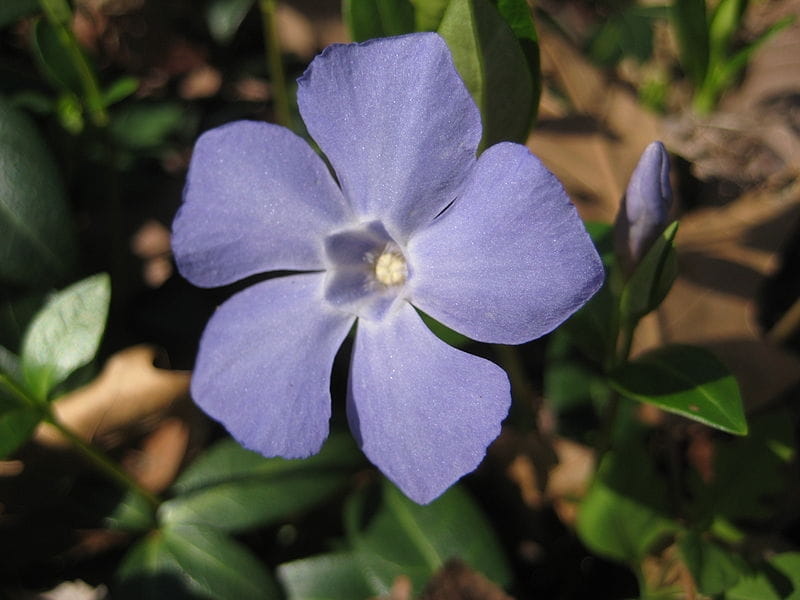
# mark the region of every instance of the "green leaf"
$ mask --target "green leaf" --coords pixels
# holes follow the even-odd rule
[[[110,135],[117,143],[126,148],[137,151],[156,149],[164,144],[169,136],[183,128],[185,113],[180,104],[173,102],[158,102],[156,103],[137,103],[123,106],[113,114],[109,130]]]
[[[772,556],[763,567],[750,575],[742,577],[736,586],[725,593],[725,600],[800,600],[800,552],[786,552]]]
[[[65,278],[72,269],[76,252],[74,235],[66,199],[57,167],[38,131],[28,117],[5,100],[0,97],[0,278],[6,282],[22,285],[47,285]]]
[[[666,6],[641,6],[637,4],[632,4],[611,15],[601,23],[597,30],[593,35],[589,45],[589,52],[593,59],[607,66],[612,66],[625,57],[632,57],[642,64],[651,57],[653,48],[653,31],[654,21],[666,16],[667,10]]]
[[[482,149],[506,140],[524,143],[527,138],[536,109],[535,84],[525,56],[514,33],[495,8],[486,0],[452,0],[448,6],[438,30],[449,46],[456,67],[481,112],[483,127]]]
[[[4,373],[12,379],[17,381],[21,380],[21,368],[19,358],[18,356],[3,346],[0,345],[0,374]]]
[[[207,5],[206,14],[206,21],[210,32],[215,41],[221,44],[226,44],[230,43],[256,0],[213,0]]]
[[[541,74],[539,41],[531,7],[526,0],[496,0],[497,9],[502,17],[511,28],[525,56],[533,87],[532,95],[533,109],[530,126],[532,126],[538,112],[538,108],[541,91]]]
[[[103,92],[103,100],[104,106],[109,106],[121,101],[136,92],[139,86],[139,79],[129,76],[125,76],[117,79]]]
[[[695,86],[699,87],[705,79],[709,64],[709,34],[708,30],[705,0],[674,0],[672,7],[672,16],[679,43],[679,52],[683,68]]]
[[[737,382],[727,369],[713,354],[702,348],[680,345],[664,346],[625,365],[611,374],[610,382],[613,387],[629,398],[653,404],[664,410],[672,412],[733,434],[742,435],[747,434],[747,425]]]
[[[42,18],[34,23],[33,34],[31,40],[33,54],[36,59],[40,69],[44,75],[56,89],[69,92],[81,98],[83,92],[82,79],[59,36],[59,32],[48,19]]]
[[[623,450],[606,452],[591,488],[581,502],[576,527],[581,540],[593,553],[626,563],[637,563],[663,538],[678,531],[681,527],[669,517],[665,499],[667,495],[663,481],[656,472],[643,447],[639,443],[627,445]]]
[[[361,572],[359,564],[351,552],[338,552],[298,560],[280,565],[278,569],[278,578],[287,591],[288,600],[348,600],[365,599],[374,596],[375,592],[366,582]]]
[[[362,41],[373,38],[393,36],[413,32],[415,28],[415,20],[414,7],[409,0],[343,0],[343,17],[353,40]]]
[[[429,505],[421,506],[409,500],[394,485],[384,482],[381,505],[364,530],[360,527],[364,496],[357,496],[348,504],[346,521],[349,536],[362,572],[376,595],[387,594],[396,577],[402,574],[410,577],[416,593],[420,593],[426,581],[450,558],[458,557],[500,585],[508,585],[510,573],[500,545],[486,519],[472,500],[461,488],[455,486]]]
[[[784,410],[759,415],[751,421],[750,434],[744,438],[718,441],[714,448],[713,479],[707,483],[695,475],[690,481],[691,496],[694,500],[694,511],[700,519],[767,519],[774,515],[776,498],[783,493],[789,483],[791,476],[789,465],[794,456],[794,451],[786,452],[787,448],[794,448],[793,416]]]
[[[667,295],[677,275],[677,259],[673,243],[678,227],[679,222],[675,221],[665,229],[663,233],[658,237],[637,266],[622,290],[620,298],[620,310],[622,318],[633,324],[658,306]]]
[[[218,600],[267,600],[280,598],[276,585],[260,562],[245,548],[223,533],[209,527],[181,525],[154,531],[130,550],[123,560],[117,574],[120,585],[115,597],[128,598],[147,598],[151,600],[173,600],[177,598],[206,598]]]
[[[431,331],[439,338],[448,344],[457,348],[463,347],[473,340],[449,328],[425,313],[421,311],[417,310],[419,315]]]
[[[14,23],[19,19],[38,12],[39,8],[38,0],[3,0],[0,4],[0,28],[6,27]]]
[[[416,20],[416,31],[436,31],[440,24],[450,0],[410,0],[415,9]]]
[[[22,342],[21,361],[25,383],[36,399],[45,400],[52,389],[67,378],[72,372],[90,362],[95,356],[105,327],[110,298],[110,280],[106,274],[97,274],[74,284],[53,296],[34,318],[29,327]]]
[[[0,459],[7,457],[30,438],[44,415],[34,407],[24,406],[0,411]]]
[[[695,532],[688,532],[678,539],[678,549],[684,562],[691,572],[698,589],[701,593],[712,596],[722,593],[735,585],[748,570],[746,565],[742,559],[726,551],[718,545],[703,538]]]
[[[227,531],[236,531],[265,525],[309,509],[346,485],[353,471],[363,460],[349,435],[332,435],[319,454],[304,460],[268,459],[245,449],[231,439],[219,443],[196,461],[179,477],[174,487],[175,497],[162,505],[158,513],[161,523],[205,523]]]
[[[747,5],[746,0],[720,0],[713,10],[709,23],[709,68],[713,69],[718,62],[724,61],[729,46],[734,35],[741,25],[743,15]]]
[[[154,528],[157,523],[155,514],[152,506],[141,494],[133,492],[127,492],[109,515],[105,517],[104,522],[105,526],[109,528],[132,532],[144,532]]]
[[[83,107],[78,96],[71,92],[64,92],[58,98],[56,105],[56,113],[63,128],[70,133],[76,135],[82,131],[85,125]]]
[[[702,86],[696,93],[693,103],[694,108],[702,114],[710,112],[714,107],[720,95],[731,85],[745,67],[755,52],[767,41],[783,29],[794,23],[796,19],[794,15],[790,15],[773,24],[762,34],[752,42],[731,56],[714,64]]]

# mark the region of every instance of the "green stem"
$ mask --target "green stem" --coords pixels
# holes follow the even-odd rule
[[[603,413],[599,439],[597,445],[598,457],[602,457],[612,447],[615,428],[619,413],[621,398],[617,391],[613,390]],[[606,363],[607,374],[623,364],[629,359],[636,324],[628,322],[617,315],[617,319],[621,326],[615,339],[615,346],[611,352],[612,360]]]
[[[276,123],[285,127],[290,127],[291,122],[288,97],[277,28],[276,15],[276,0],[259,0],[259,6],[262,18],[262,26],[265,43],[266,60],[270,75],[273,94],[274,117]]]
[[[93,124],[102,128],[108,124],[109,118],[95,73],[78,43],[71,26],[72,12],[67,0],[39,0],[46,17],[56,30],[60,42],[76,69],[80,78],[83,89],[85,102]]]
[[[57,430],[87,459],[110,478],[125,489],[129,490],[139,495],[149,503],[153,509],[157,509],[161,502],[159,498],[151,492],[143,487],[102,452],[84,440],[57,419],[50,409],[44,420]]]

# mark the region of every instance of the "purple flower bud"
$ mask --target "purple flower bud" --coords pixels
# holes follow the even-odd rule
[[[667,151],[661,141],[654,141],[645,149],[631,177],[617,217],[615,228],[615,237],[617,253],[627,269],[632,269],[642,258],[666,226],[672,199],[672,194],[669,176],[670,165]]]

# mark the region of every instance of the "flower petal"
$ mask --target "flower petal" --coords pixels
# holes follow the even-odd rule
[[[450,347],[432,333],[408,303],[402,302],[398,309],[381,321],[359,320],[349,382],[348,415],[352,430],[367,457],[412,500],[423,504],[430,502],[462,476],[476,468],[484,457],[486,448],[497,436],[510,404],[509,382],[503,370],[491,362]]]
[[[523,145],[501,142],[482,154],[462,195],[429,227],[418,232],[409,242],[407,250],[412,272],[409,284],[411,303],[458,332],[483,342],[517,344],[542,336],[556,327],[587,301],[602,284],[604,274],[601,261],[577,213],[557,179]]]
[[[210,287],[227,284],[253,274],[276,270],[306,270],[322,268],[324,263],[323,238],[333,229],[350,220],[349,209],[325,164],[303,140],[287,129],[266,123],[239,121],[206,132],[197,141],[190,166],[182,205],[173,224],[172,246],[180,272],[195,285]]]
[[[380,219],[395,240],[402,243],[417,227],[432,220],[456,195],[464,176],[472,166],[481,136],[481,127],[479,111],[455,69],[447,46],[438,35],[430,32],[375,40],[360,44],[330,46],[314,60],[299,81],[298,104],[308,130],[333,165],[345,195],[362,220]]]
[[[324,273],[314,273],[282,277],[261,282],[233,296],[216,311],[203,334],[191,386],[192,395],[198,405],[212,417],[222,423],[239,443],[266,456],[305,457],[318,451],[328,434],[328,421],[331,414],[329,384],[334,357],[352,325],[354,318],[329,308],[322,299]]]

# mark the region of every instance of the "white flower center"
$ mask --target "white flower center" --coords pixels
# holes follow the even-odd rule
[[[407,275],[407,267],[405,258],[400,252],[386,247],[378,257],[374,264],[374,272],[376,280],[381,284],[388,287],[399,285],[405,282]]]

